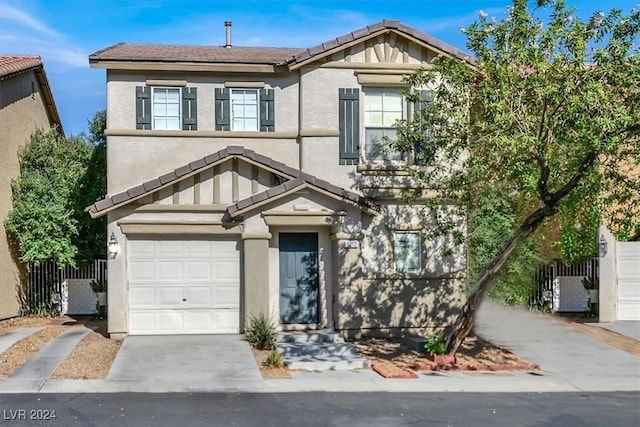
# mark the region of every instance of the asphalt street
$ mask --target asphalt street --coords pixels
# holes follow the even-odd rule
[[[310,393],[169,393],[165,394],[143,393],[87,394],[0,394],[0,425],[35,426],[339,426],[357,427],[394,426],[563,426],[571,427],[588,426],[636,427],[640,425],[640,392],[582,393]]]

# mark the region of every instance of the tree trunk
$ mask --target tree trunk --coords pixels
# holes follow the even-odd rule
[[[512,254],[525,239],[538,228],[545,218],[555,213],[555,208],[550,206],[545,206],[535,211],[527,218],[501,250],[482,270],[467,299],[467,300],[460,313],[454,322],[446,338],[447,354],[455,355],[463,341],[469,334],[473,328],[475,314],[483,298],[493,281],[498,275],[504,265]]]

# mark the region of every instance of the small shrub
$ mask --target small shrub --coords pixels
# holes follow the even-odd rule
[[[265,314],[260,314],[256,316],[252,316],[249,321],[249,325],[245,333],[245,337],[251,346],[259,350],[272,350],[275,346],[277,336],[273,320]]]
[[[276,350],[272,350],[267,356],[263,362],[263,366],[272,368],[275,367],[279,367],[283,366],[283,355],[277,351]]]
[[[428,353],[439,355],[444,355],[446,352],[446,346],[444,334],[442,331],[440,331],[430,335],[427,339],[427,341],[424,346]]]

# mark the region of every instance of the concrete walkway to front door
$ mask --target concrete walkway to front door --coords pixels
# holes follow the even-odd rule
[[[248,344],[241,335],[233,334],[229,335],[174,335],[152,336],[127,336],[107,376],[107,380],[135,383],[141,382],[154,386],[154,391],[161,392],[180,388],[193,391],[209,390],[218,386],[236,383],[240,386],[243,382],[261,379],[261,374]]]

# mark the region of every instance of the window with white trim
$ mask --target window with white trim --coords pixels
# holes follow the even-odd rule
[[[181,130],[180,101],[181,101],[180,88],[152,87],[152,107],[153,129],[162,130]]]
[[[393,250],[395,271],[401,273],[415,273],[422,271],[422,238],[421,233],[417,231],[393,231]]]
[[[258,90],[254,89],[231,89],[231,116],[232,130],[237,131],[258,131],[259,116],[258,115]]]
[[[215,89],[215,129],[219,131],[250,131],[271,132],[275,132],[275,102],[274,89],[269,88],[263,89],[239,88],[232,88],[224,87]]]
[[[365,103],[364,110],[365,146],[365,160],[375,161],[404,160],[404,154],[394,150],[390,147],[390,142],[396,141],[396,131],[394,127],[395,121],[405,118],[405,102],[403,97],[399,91],[395,89],[370,89],[365,91],[364,98]]]

